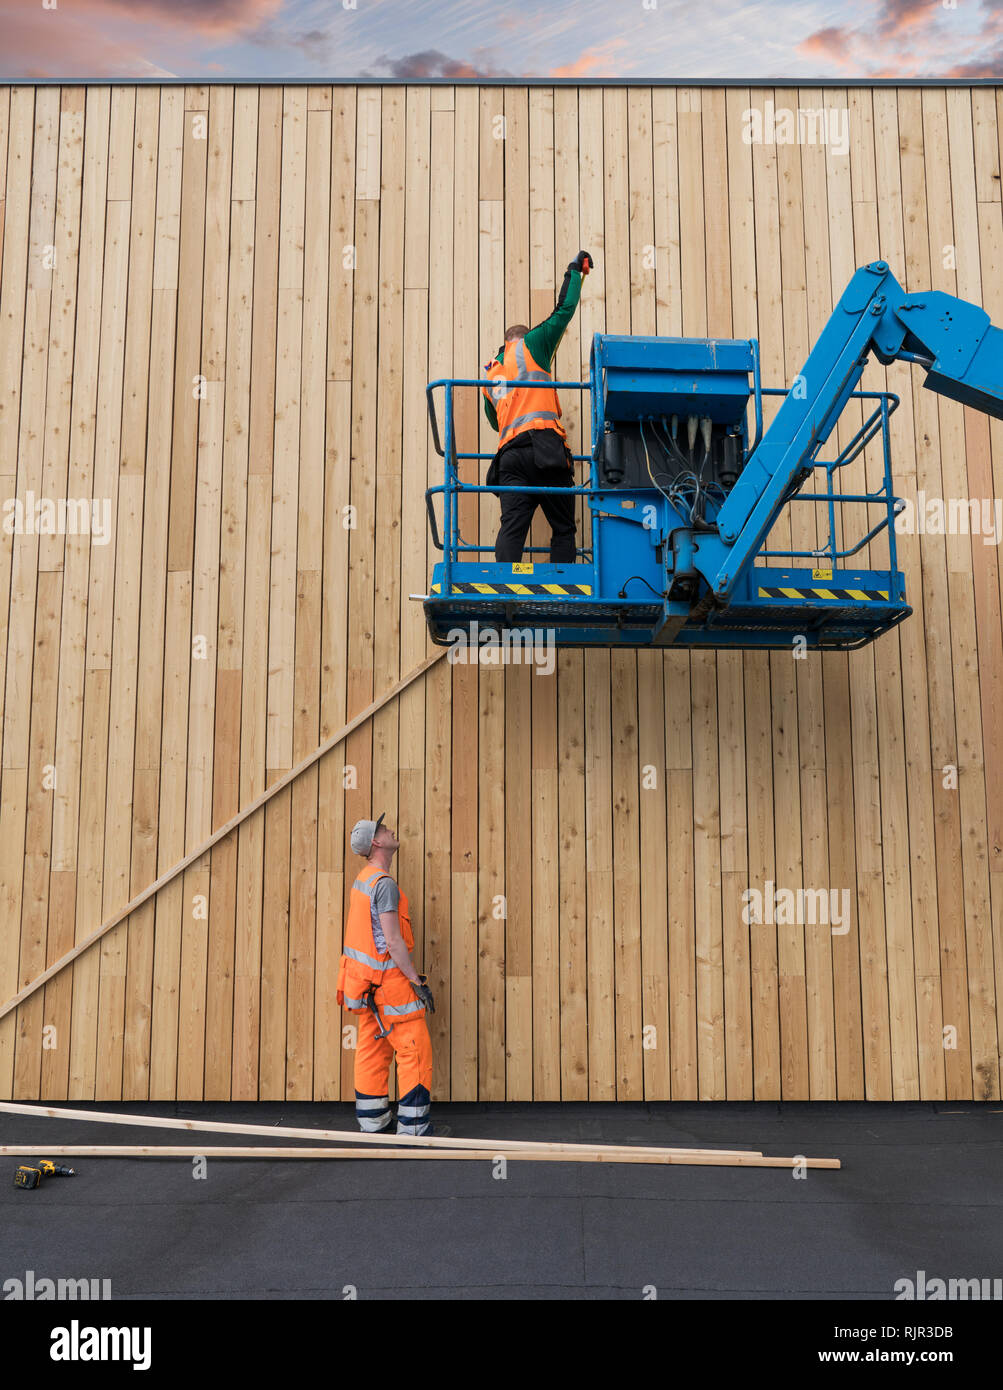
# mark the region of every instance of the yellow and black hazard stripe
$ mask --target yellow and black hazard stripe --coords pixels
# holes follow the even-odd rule
[[[758,598],[822,599],[832,601],[888,601],[889,595],[887,591],[876,591],[857,589],[840,589],[817,587],[760,587],[758,589]]]
[[[451,593],[505,596],[515,595],[524,596],[557,596],[568,597],[591,596],[592,592],[591,585],[577,584],[547,584],[499,583],[490,584],[465,582],[452,584]],[[439,584],[432,584],[432,592],[437,593],[441,590]]]

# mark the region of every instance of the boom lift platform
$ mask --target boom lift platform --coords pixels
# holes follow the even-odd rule
[[[866,644],[911,614],[896,558],[889,419],[900,402],[893,393],[856,390],[870,353],[885,365],[902,359],[926,370],[925,387],[1003,420],[1003,333],[980,307],[940,292],[906,294],[884,261],[857,270],[791,389],[762,388],[757,341],[594,335],[588,382],[554,382],[558,388],[590,391],[592,453],[575,457],[589,464],[589,483],[573,490],[586,499],[592,539],[574,564],[551,564],[530,558],[520,565],[480,559],[492,546],[464,543],[458,528],[459,495],[506,491],[459,481],[458,461],[492,456],[456,452],[452,392],[491,381],[456,379],[433,381],[426,390],[434,445],[445,461],[445,483],[425,492],[433,542],[444,553],[423,606],[431,637],[444,646],[463,634],[546,628],[563,646],[685,646],[711,648],[788,648],[799,634],[810,648],[850,649]],[[768,550],[764,544],[783,509],[793,502],[812,502],[828,531],[826,542],[809,550]],[[884,478],[874,492],[837,492],[837,475],[880,435]],[[842,451],[828,462],[818,457],[850,399],[862,401],[864,422]],[[864,533],[853,542],[840,539],[836,508],[863,507]],[[874,541],[888,554],[885,569],[855,568],[852,558]],[[784,396],[772,423],[763,431],[763,396]],[[433,393],[445,390],[445,432],[440,442]],[[801,491],[813,473],[825,477],[818,491]],[[434,498],[443,497],[443,527],[440,539]],[[868,528],[868,508],[878,509],[879,519]],[[506,489],[542,494],[568,489]],[[750,403],[755,419],[749,443]]]

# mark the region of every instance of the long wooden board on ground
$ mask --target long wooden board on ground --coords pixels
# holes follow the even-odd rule
[[[212,1120],[185,1120],[156,1116],[134,1116],[118,1113],[0,1102],[0,1113],[20,1114],[133,1126],[260,1135],[271,1137],[317,1139],[357,1143],[368,1146],[403,1145],[409,1147],[476,1150],[494,1153],[503,1150],[511,1152],[545,1152],[573,1154],[598,1150],[608,1154],[623,1152],[629,1154],[707,1156],[736,1160],[757,1159],[764,1157],[759,1151],[739,1150],[704,1150],[686,1147],[617,1145],[593,1145],[546,1141],[527,1141],[455,1138],[432,1135],[419,1136],[372,1134],[278,1126],[252,1125]],[[836,1160],[814,1160],[832,1165]]]
[[[434,1159],[494,1161],[499,1158],[538,1162],[577,1162],[661,1164],[683,1166],[723,1166],[839,1168],[839,1160],[771,1157],[754,1154],[733,1154],[693,1151],[666,1151],[663,1155],[625,1150],[584,1149],[576,1154],[554,1153],[543,1149],[513,1152],[502,1143],[496,1150],[448,1150],[375,1151],[366,1149],[286,1148],[263,1146],[197,1148],[193,1146],[57,1146],[46,1149],[44,1153],[64,1157],[156,1157],[282,1159]],[[34,1155],[41,1150],[22,1145],[0,1146],[0,1155]]]

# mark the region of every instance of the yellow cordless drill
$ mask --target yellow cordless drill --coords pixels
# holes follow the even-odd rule
[[[71,1176],[76,1174],[74,1169],[55,1164],[50,1160],[42,1160],[36,1165],[22,1165],[17,1168],[14,1177],[14,1185],[26,1189],[31,1189],[39,1186],[43,1176]]]

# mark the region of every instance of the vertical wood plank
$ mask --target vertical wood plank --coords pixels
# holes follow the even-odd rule
[[[448,971],[445,959],[427,960],[436,1000],[436,1032],[441,1038],[436,1095],[473,1099],[476,1095],[477,1022],[467,1002],[477,991],[477,945],[478,733],[478,666],[471,664],[457,664],[452,671],[450,902],[450,953]],[[455,297],[453,307],[453,373],[461,377],[480,376],[479,316],[470,289],[478,280],[479,240],[479,92],[466,86],[455,90],[454,191],[453,250],[456,282],[464,290]],[[471,388],[458,393],[455,418],[458,448],[465,452],[478,452],[480,393]],[[460,521],[466,543],[479,543],[477,497],[461,498]],[[407,587],[402,582],[402,625],[412,630],[412,648],[417,658],[420,636],[420,609],[406,602]],[[476,461],[465,462],[460,477],[477,485],[483,480]],[[401,705],[401,738],[412,720]],[[425,529],[420,503],[415,498],[416,524]],[[424,560],[424,535],[416,559]],[[439,997],[447,1004],[440,1021]],[[414,466],[405,454],[405,469]]]
[[[118,86],[0,89],[0,498],[45,495],[96,503],[109,525],[107,545],[85,534],[0,534],[0,911],[0,991],[8,998],[432,650],[419,604],[431,565],[423,492],[443,479],[426,424],[424,386],[433,377],[474,375],[509,323],[546,316],[566,261],[583,245],[597,260],[557,360],[560,377],[586,374],[593,332],[759,338],[766,385],[792,381],[856,266],[882,255],[909,290],[939,289],[982,304],[1001,322],[1003,96],[991,88],[435,87]],[[1003,982],[1003,553],[969,526],[897,535],[913,617],[862,652],[563,651],[553,674],[442,663],[0,1024],[0,1094],[57,1099],[351,1099],[353,1053],[334,994],[347,894],[358,865],[345,844],[353,820],[385,808],[403,839],[397,871],[413,905],[418,959],[436,990],[434,1099],[999,1099],[998,1005]],[[898,394],[891,445],[896,495],[990,506],[1003,485],[1003,426],[927,391],[910,365],[870,363],[862,385]],[[850,154],[830,143],[745,143],[744,112],[767,102],[849,113]],[[805,887],[848,897],[850,926],[749,920],[747,894]],[[806,504],[783,512],[770,546],[810,550],[824,541],[827,520]],[[455,423],[462,452],[495,449],[477,391],[457,393]],[[463,540],[493,547],[498,499],[460,499]],[[842,474],[849,491],[880,484],[882,452],[873,442]],[[588,412],[570,390],[561,401],[573,449],[589,452]],[[845,446],[864,416],[852,402],[828,446]],[[836,515],[840,545],[863,530],[848,503]],[[529,543],[547,547],[550,528],[538,514]],[[582,545],[591,541],[587,507],[577,504]],[[880,565],[880,539],[859,560]]]

